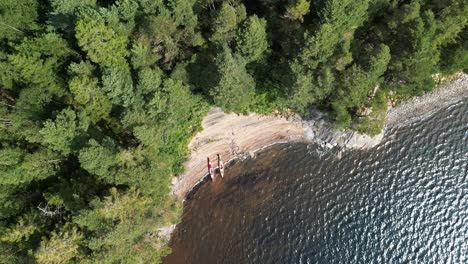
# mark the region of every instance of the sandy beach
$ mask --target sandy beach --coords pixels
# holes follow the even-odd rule
[[[253,152],[272,144],[283,142],[296,142],[305,141],[304,130],[298,123],[289,121],[285,118],[271,115],[267,115],[250,114],[245,116],[225,113],[220,108],[212,108],[208,115],[203,119],[202,124],[203,130],[196,135],[190,142],[188,158],[184,166],[184,172],[175,183],[173,187],[173,193],[182,198],[199,181],[206,175],[207,169],[207,156],[211,159],[214,167],[217,167],[217,154],[220,154],[225,164],[236,158],[242,158],[248,155],[254,155]]]
[[[240,159],[255,155],[255,152],[273,144],[290,142],[314,142],[325,148],[331,148],[335,147],[342,148],[365,149],[370,148],[378,144],[384,136],[385,130],[412,122],[416,119],[429,115],[435,111],[460,100],[468,96],[468,75],[462,74],[461,78],[437,88],[434,92],[404,102],[389,110],[387,114],[384,131],[373,138],[350,130],[339,131],[334,128],[325,114],[317,113],[311,118],[305,120],[297,115],[289,118],[272,115],[262,115],[254,114],[244,115],[228,114],[217,108],[212,108],[202,122],[203,129],[190,141],[188,158],[184,166],[184,173],[180,176],[173,179],[172,193],[182,199],[198,183],[206,176],[207,166],[207,156],[211,159],[214,167],[217,166],[216,154],[220,154],[225,164],[234,159]]]

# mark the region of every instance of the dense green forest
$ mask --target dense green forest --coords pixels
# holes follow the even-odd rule
[[[373,135],[381,130],[386,107],[386,97],[391,94],[405,97],[422,94],[434,88],[433,73],[449,74],[468,69],[468,3],[463,0],[136,0],[0,0],[0,263],[156,263],[168,250],[158,241],[156,228],[178,220],[181,205],[169,195],[170,178],[181,173],[188,141],[200,128],[201,119],[212,104],[227,111],[242,113],[252,111],[261,113],[292,110],[305,115],[311,106],[330,113],[340,127],[351,127]],[[371,113],[362,114],[362,108],[372,109]]]

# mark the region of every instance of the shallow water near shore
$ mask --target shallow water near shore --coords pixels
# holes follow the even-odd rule
[[[171,243],[173,253],[164,259],[164,263],[400,263],[412,262],[433,263],[468,263],[468,136],[468,99],[440,110],[429,117],[389,131],[380,145],[366,152],[350,151],[343,154],[341,159],[337,158],[336,151],[324,151],[312,145],[298,144],[273,146],[257,154],[255,158],[236,162],[228,168],[224,179],[217,179],[214,183],[206,182],[189,195],[185,204],[183,218],[173,235]]]

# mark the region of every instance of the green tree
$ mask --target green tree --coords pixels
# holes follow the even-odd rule
[[[287,96],[287,100],[286,104],[291,107],[304,114],[307,106],[316,100],[312,97],[313,83],[313,77],[309,70],[305,70],[297,63],[292,63],[291,65],[292,75],[294,79],[292,84],[286,92]]]
[[[345,32],[355,29],[361,26],[367,18],[368,0],[360,0],[356,1],[348,0],[326,0],[324,4],[323,3],[323,8],[319,11],[319,15],[323,23],[330,24],[335,28],[337,34],[342,37]]]
[[[51,6],[54,12],[60,14],[65,14],[72,13],[76,11],[76,8],[86,6],[95,7],[96,5],[96,0],[84,0],[80,1],[68,0],[51,0]]]
[[[117,0],[112,7],[112,8],[116,9],[119,15],[120,19],[126,22],[133,22],[136,16],[138,9],[138,4],[136,0]]]
[[[28,241],[32,239],[40,229],[40,224],[37,218],[38,214],[30,213],[23,216],[18,217],[18,221],[13,225],[8,228],[0,238],[1,242],[14,243],[23,243]]]
[[[349,0],[344,1],[340,0],[328,0],[324,2],[323,7],[319,12],[321,22],[315,33],[307,32],[304,37],[304,46],[299,58],[302,64],[311,69],[317,68],[320,63],[326,63],[338,47],[340,42],[347,39],[347,35],[352,35],[355,30],[362,25],[367,18],[367,14],[368,0],[353,1]],[[344,50],[345,54],[348,51]]]
[[[74,54],[65,41],[56,34],[46,34],[36,38],[25,38],[21,44],[15,46],[13,53],[8,56],[9,69],[11,74],[11,90],[15,93],[14,104],[10,106],[9,121],[7,128],[10,132],[31,142],[39,142],[38,133],[40,123],[38,121],[48,117],[51,107],[46,107],[52,103],[52,102],[67,95],[67,90],[62,75],[58,73]]]
[[[63,81],[57,73],[62,66],[67,62],[74,53],[68,46],[66,42],[56,34],[46,34],[36,38],[27,38],[19,45],[15,47],[16,52],[8,57],[9,60],[16,74],[17,80],[30,86],[36,86],[41,89],[46,94],[52,94],[60,96],[64,94],[65,90],[62,85]],[[35,87],[30,87],[34,89]]]
[[[80,75],[72,78],[69,83],[69,87],[72,94],[77,105],[77,108],[81,110],[88,116],[89,116],[92,122],[95,123],[102,119],[107,119],[109,115],[112,105],[110,101],[98,85],[98,79],[89,75]]]
[[[55,153],[44,149],[40,149],[30,154],[25,152],[24,150],[14,149],[2,149],[0,152],[0,157],[6,158],[8,160],[1,165],[0,166],[0,185],[9,186],[17,186],[29,183],[35,180],[40,180],[45,179],[55,174],[56,170],[58,169],[58,165],[61,161],[60,157]]]
[[[466,15],[468,12],[468,6],[465,1],[461,0],[441,0],[437,1],[432,1],[433,6],[433,13],[436,14],[435,18],[437,26],[434,43],[439,46],[448,43],[453,43],[457,37],[468,24],[468,16]]]
[[[11,90],[13,89],[14,73],[13,67],[12,66],[8,61],[8,54],[4,53],[5,52],[0,51],[0,83],[1,87],[6,90],[6,89]]]
[[[303,17],[310,12],[310,1],[306,0],[289,0],[289,3],[286,9],[286,17],[287,17],[298,20],[303,23]]]
[[[413,1],[409,4],[404,4],[388,19],[392,34],[381,34],[387,37],[386,42],[390,43],[389,45],[392,52],[392,58],[388,67],[387,79],[393,82],[395,87],[400,87],[399,92],[405,93],[410,95],[419,94],[424,91],[430,90],[434,85],[431,75],[436,71],[435,66],[439,58],[439,53],[435,44],[436,23],[432,11],[426,11],[421,13],[421,7],[419,1]]]
[[[65,109],[59,113],[54,121],[49,120],[44,123],[44,128],[39,131],[43,138],[43,142],[51,149],[60,152],[64,155],[68,155],[73,151],[76,151],[79,146],[81,137],[84,136],[88,128],[88,123],[86,119],[80,118],[72,109]]]
[[[137,88],[138,92],[142,94],[143,95],[147,95],[155,92],[158,91],[162,83],[162,80],[163,72],[159,69],[144,68],[139,72],[138,77],[138,81]]]
[[[20,160],[21,160],[25,153],[20,149],[18,148],[4,148],[0,149],[0,166],[12,166],[18,164]]]
[[[117,156],[119,151],[116,145],[111,139],[108,138],[103,141],[103,144],[99,144],[95,139],[90,139],[86,147],[81,149],[79,155],[79,160],[82,168],[86,170],[90,173],[97,176],[101,179],[108,183],[116,183],[115,174],[110,170],[118,165],[118,161]]]
[[[51,12],[48,15],[48,20],[47,22],[50,29],[56,30],[65,33],[66,38],[69,39],[73,38],[74,30],[77,19],[78,19],[77,14],[79,10],[85,7],[96,7],[96,0],[84,0],[80,1],[70,0],[51,0],[50,4],[52,8]]]
[[[120,68],[113,67],[111,68],[105,68],[102,78],[102,87],[113,104],[120,105],[127,107],[131,106],[135,99],[135,93],[133,89],[133,82],[129,70]]]
[[[43,240],[40,247],[34,254],[35,258],[38,263],[50,264],[65,263],[69,263],[72,261],[79,261],[82,257],[79,244],[80,244],[84,237],[82,233],[76,228],[72,228],[69,230],[65,230],[58,233],[53,232],[49,240]]]
[[[155,250],[153,243],[157,243],[151,234],[156,231],[154,220],[148,217],[149,213],[153,210],[154,201],[137,190],[132,188],[125,192],[111,187],[106,193],[102,200],[97,199],[91,202],[92,209],[87,210],[83,210],[77,218],[77,222],[79,226],[87,230],[91,230],[93,235],[89,240],[88,246],[94,251],[94,257],[89,259],[90,262],[97,258],[105,260],[106,263],[114,263],[124,260],[133,263],[157,263],[160,257],[159,250]]]
[[[458,71],[463,71],[466,73],[468,70],[468,37],[467,30],[465,30],[464,34],[461,34],[459,42],[454,43],[443,46],[441,50],[441,56],[440,67],[443,73],[447,73],[449,74],[454,73]]]
[[[145,0],[138,0],[140,6],[144,14],[156,14],[162,12],[165,8],[163,1]]]
[[[335,97],[331,104],[334,111],[335,117],[341,127],[349,126],[352,120],[351,118],[351,114],[355,109],[363,104],[367,98],[369,90],[372,89],[383,81],[382,75],[386,72],[390,59],[390,50],[388,46],[381,44],[373,50],[372,55],[369,60],[365,65],[358,65],[354,64],[351,68],[347,69],[342,78],[340,83],[341,87],[334,96]]]
[[[322,24],[319,30],[316,34],[311,36],[307,32],[305,35],[305,40],[304,47],[301,53],[300,57],[300,61],[310,69],[316,69],[320,63],[324,63],[333,55],[336,45],[339,40],[339,36],[336,32],[336,29],[330,24]]]
[[[187,29],[194,30],[197,25],[198,21],[197,15],[193,11],[194,6],[197,1],[195,0],[169,0],[169,6],[173,14],[174,20],[177,26],[183,26]]]
[[[131,189],[125,194],[119,193],[115,187],[110,190],[110,196],[106,196],[103,202],[103,206],[98,210],[100,218],[105,221],[114,222],[112,221],[117,221],[121,223],[129,223],[137,217],[148,210],[151,200],[147,197],[142,197],[139,191],[135,189]]]
[[[152,55],[158,60],[164,58],[165,62],[169,63],[176,58],[179,52],[178,43],[177,29],[177,25],[173,19],[170,15],[169,11],[167,11],[161,15],[155,16],[150,16],[145,19],[142,26],[142,30],[146,38],[146,42],[151,43],[152,49]]]
[[[223,42],[231,40],[234,36],[235,31],[239,22],[236,11],[236,9],[227,2],[223,2],[220,9],[215,18],[212,25],[212,29],[213,33],[210,40],[217,42]]]
[[[99,15],[106,21],[106,25],[114,31],[116,35],[123,36],[127,36],[131,35],[135,27],[135,21],[137,13],[138,8],[138,4],[136,0],[116,0],[118,1],[113,1],[113,3],[109,8],[105,9],[99,9]]]
[[[112,29],[105,25],[104,21],[98,21],[91,18],[85,18],[78,21],[75,29],[76,31],[76,36],[79,45],[87,54],[90,60],[104,67],[118,67],[125,68],[127,64],[126,58],[129,54],[127,47],[128,40],[126,36],[119,35]]]
[[[140,41],[136,41],[132,43],[131,56],[131,60],[132,66],[134,69],[138,69],[144,67],[149,67],[155,64],[157,60],[158,57],[154,55],[149,47],[149,46]]]
[[[253,102],[255,83],[254,79],[246,72],[245,65],[245,61],[240,56],[233,56],[229,48],[225,47],[222,53],[217,57],[216,62],[217,67],[220,78],[218,85],[211,90],[211,94],[216,105],[220,106],[225,110],[231,112],[231,111],[238,112],[248,112]]]
[[[255,14],[246,20],[243,24],[238,33],[237,40],[237,48],[242,56],[244,57],[247,62],[251,62],[260,59],[264,53],[268,48],[267,34],[266,31],[266,19],[259,19]]]
[[[38,16],[38,2],[35,0],[28,0],[20,1],[8,0],[0,1],[0,39],[7,38],[5,39],[15,40],[20,38],[24,36],[31,31],[38,31],[40,28],[39,24],[37,24]]]
[[[140,28],[141,36],[139,40],[142,42],[147,54],[152,54],[148,58],[155,61],[163,59],[162,63],[158,66],[164,69],[172,69],[176,63],[192,55],[189,51],[192,47],[200,46],[204,43],[204,39],[197,30],[198,17],[194,12],[196,0],[171,0],[166,2],[166,5],[162,5],[156,9],[159,11],[152,15],[146,16]],[[143,50],[139,49],[142,55]]]

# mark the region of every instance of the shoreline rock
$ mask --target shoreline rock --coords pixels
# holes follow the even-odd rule
[[[226,165],[235,160],[255,157],[256,153],[275,144],[284,143],[306,142],[310,143],[314,142],[323,148],[330,149],[334,148],[363,150],[371,148],[381,142],[386,132],[392,129],[402,126],[431,115],[438,110],[458,102],[468,97],[468,75],[460,73],[459,78],[438,88],[434,92],[418,97],[413,98],[387,110],[383,132],[373,137],[349,130],[337,131],[326,114],[316,111],[312,111],[308,118],[301,118],[298,114],[288,118],[271,115],[264,115],[252,114],[245,116],[224,113],[218,108],[213,108],[207,116],[202,121],[203,130],[192,139],[189,145],[189,157],[184,167],[184,174],[179,177],[172,177],[172,194],[178,196],[184,202],[186,195],[198,187],[206,179],[206,155],[213,157],[220,152]],[[158,236],[165,241],[169,242],[176,225],[171,225],[158,229]],[[343,152],[338,150],[337,157],[341,159]],[[215,129],[216,125],[222,128]]]
[[[203,130],[196,135],[189,144],[189,155],[184,167],[184,174],[172,180],[172,193],[183,200],[188,193],[206,177],[206,157],[210,157],[216,168],[216,154],[220,154],[226,164],[236,159],[244,159],[255,155],[255,153],[272,145],[282,143],[315,143],[325,149],[333,149],[331,148],[365,150],[373,147],[380,143],[384,137],[385,132],[395,127],[402,126],[431,114],[440,109],[468,97],[468,75],[461,74],[459,79],[437,88],[434,92],[418,97],[413,98],[398,105],[387,112],[384,128],[381,133],[373,137],[347,129],[341,131],[336,129],[332,121],[327,115],[313,109],[308,117],[302,118],[298,114],[287,117],[254,114],[244,115],[229,114],[225,113],[219,108],[212,108],[208,115],[202,121]]]
[[[419,119],[426,117],[447,106],[462,100],[468,96],[468,75],[461,73],[457,75],[458,79],[452,81],[437,88],[432,92],[418,97],[414,97],[397,105],[397,106],[390,109],[387,112],[384,130],[404,126]]]
[[[348,129],[341,131],[335,128],[333,121],[325,114],[315,110],[312,110],[309,117],[302,119],[297,115],[296,119],[304,129],[306,139],[310,142],[316,143],[323,148],[331,149],[336,147],[342,149],[356,149],[361,150],[371,148],[380,143],[385,132],[383,132],[373,137]]]
[[[206,157],[210,157],[215,168],[216,166],[216,154],[220,154],[226,166],[232,161],[238,159],[242,160],[250,157],[254,157],[257,152],[275,144],[284,143],[296,143],[300,142],[317,144],[324,149],[338,148],[343,149],[357,149],[361,150],[370,148],[381,142],[384,132],[374,137],[363,135],[349,129],[342,131],[337,130],[327,115],[314,110],[308,118],[302,118],[298,115],[283,117],[268,115],[249,114],[245,116],[225,113],[220,108],[212,108],[202,122],[203,130],[196,135],[189,144],[189,157],[184,166],[184,172],[181,176],[172,178],[172,193],[183,200],[188,193],[204,180],[207,175]]]

